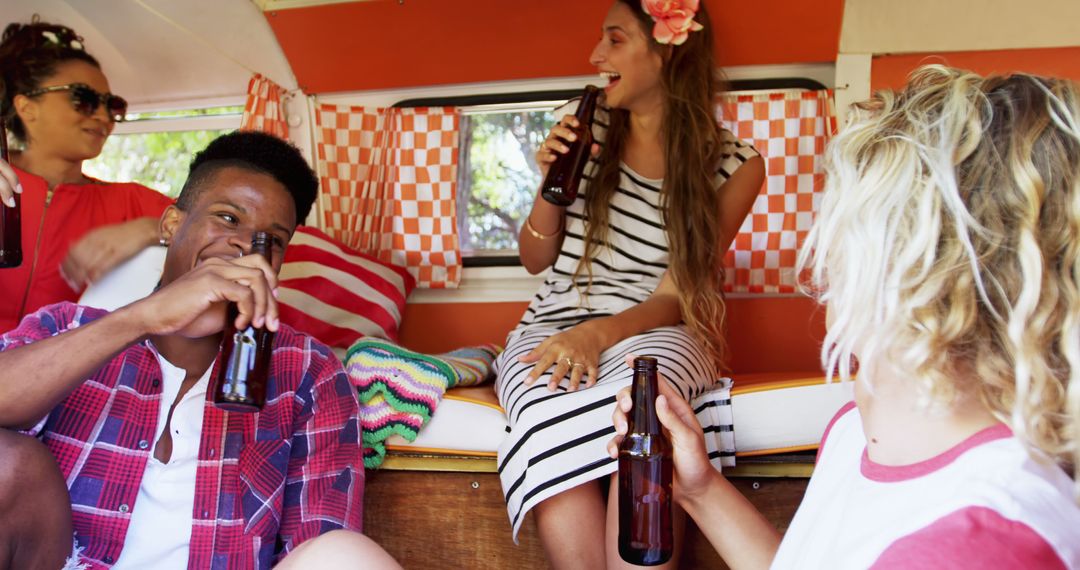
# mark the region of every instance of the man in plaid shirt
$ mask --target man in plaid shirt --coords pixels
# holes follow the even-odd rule
[[[0,336],[0,489],[0,568],[122,567],[199,568],[303,567],[313,565],[388,566],[395,562],[361,533],[364,476],[356,392],[329,348],[279,323],[274,292],[285,249],[299,220],[308,216],[318,181],[294,146],[261,133],[234,133],[217,139],[195,158],[178,202],[164,213],[159,228],[168,252],[160,287],[153,295],[111,313],[62,302],[27,316],[16,329]],[[238,305],[237,329],[263,326],[276,331],[265,407],[258,413],[227,412],[214,407],[212,385],[229,301]],[[250,252],[251,234],[268,231],[273,239],[272,263]]]

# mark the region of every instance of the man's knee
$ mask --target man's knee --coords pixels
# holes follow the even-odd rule
[[[279,567],[287,570],[328,567],[343,568],[387,569],[397,569],[401,566],[376,543],[361,533],[347,530],[334,530],[314,538],[301,545],[284,559]]]
[[[11,509],[17,503],[33,502],[40,505],[42,500],[48,501],[52,497],[67,503],[67,490],[54,457],[44,445],[34,438],[10,430],[0,429],[0,511]]]
[[[51,452],[35,438],[0,428],[0,568],[61,568],[72,550],[71,513],[69,495],[64,479]]]

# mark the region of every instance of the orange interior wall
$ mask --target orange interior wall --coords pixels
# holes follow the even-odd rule
[[[610,2],[603,0],[411,0],[402,3],[388,0],[334,4],[266,12],[266,16],[302,88],[306,93],[320,93],[594,74],[588,60]],[[771,0],[767,3],[705,0],[716,32],[718,61],[722,66],[834,61],[838,50],[843,0]]]
[[[825,335],[825,311],[812,299],[805,297],[747,297],[727,300],[727,337],[730,354],[729,365],[733,373],[790,372],[820,373],[820,347]]]
[[[600,34],[600,25],[612,1],[608,0],[444,0],[376,0],[266,12],[266,16],[302,88],[306,93],[325,93],[595,74],[587,59]],[[722,66],[758,65],[834,61],[838,50],[844,0],[771,0],[767,3],[705,0],[716,35],[718,63]],[[824,334],[823,316],[811,300],[803,298],[746,298],[728,300],[728,324],[731,368],[736,372],[817,371],[819,343]],[[407,304],[400,333],[403,346],[434,354],[462,346],[488,342],[503,343],[507,332],[515,326],[528,303]]]
[[[405,347],[425,353],[439,353],[464,346],[488,343],[504,344],[508,332],[517,325],[529,302],[500,302],[496,303],[407,303],[399,333],[399,341]]]
[[[730,367],[734,373],[787,372],[820,372],[818,356],[824,333],[824,313],[812,300],[802,297],[749,297],[728,300],[728,340],[730,352]],[[508,332],[516,325],[527,306],[527,301],[501,303],[439,303],[407,304],[400,332],[400,342],[407,347],[424,353],[441,353],[459,347],[490,342],[502,345]]]
[[[1004,73],[1019,71],[1041,75],[1080,80],[1080,46],[1058,48],[957,52],[933,54],[914,54],[877,56],[872,60],[871,75],[871,86],[872,90],[902,87],[911,71],[924,64],[941,63],[974,71],[981,74]]]

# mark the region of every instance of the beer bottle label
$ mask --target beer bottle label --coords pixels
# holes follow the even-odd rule
[[[246,383],[248,374],[254,368],[256,351],[255,330],[250,326],[242,331],[237,331],[234,335],[234,348],[227,369],[227,378],[237,394],[243,396],[246,391]]]

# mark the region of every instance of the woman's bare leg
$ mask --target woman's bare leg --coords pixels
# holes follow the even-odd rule
[[[604,537],[605,515],[604,499],[598,481],[591,481],[554,496],[536,505],[533,510],[541,542],[550,564],[557,570],[580,569],[594,570],[605,567]]]

